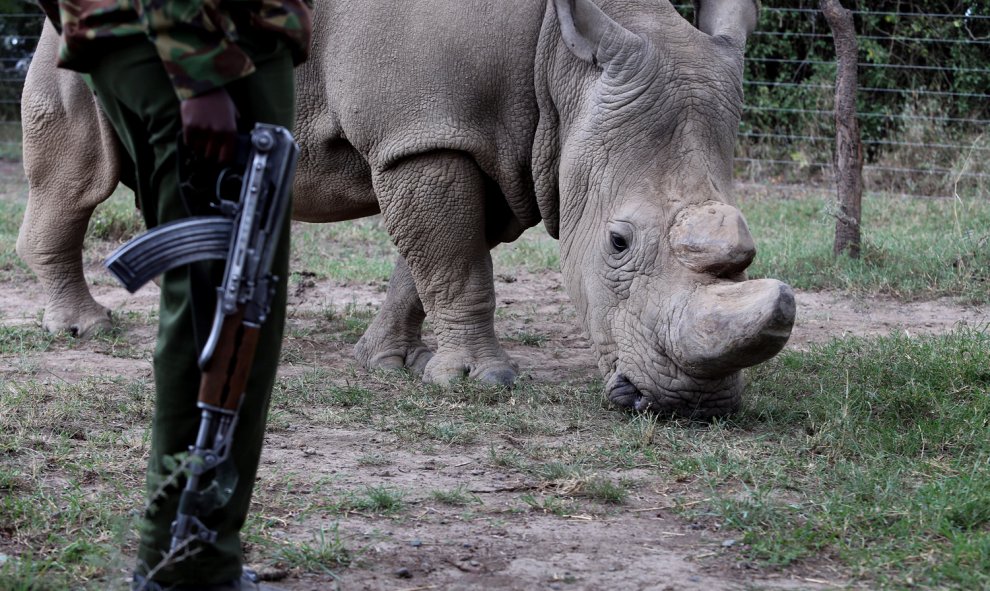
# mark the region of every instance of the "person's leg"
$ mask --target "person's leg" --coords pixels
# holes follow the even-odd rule
[[[261,452],[270,398],[276,377],[286,313],[287,288],[290,247],[290,219],[287,215],[271,271],[279,280],[267,320],[262,327],[234,440],[234,460],[239,479],[238,486],[229,502],[204,521],[219,532],[216,547],[226,555],[236,553],[240,561],[242,547],[239,533],[246,520]],[[252,57],[257,69],[253,75],[229,85],[228,90],[238,109],[242,131],[249,132],[257,121],[292,128],[294,116],[294,80],[291,55],[282,42],[259,48],[242,39],[241,44]]]
[[[135,163],[139,200],[148,227],[183,217],[186,213],[178,194],[178,175],[175,143],[181,128],[179,105],[170,81],[153,46],[146,42],[136,42],[123,47],[105,57],[93,72],[93,83],[104,109]],[[196,406],[200,373],[197,364],[188,268],[179,268],[166,273],[161,282],[158,341],[153,361],[156,393],[148,474],[148,494],[156,497],[149,500],[141,535],[139,571],[146,572],[158,567],[169,547],[169,530],[181,488],[176,486],[158,490],[168,473],[163,464],[165,457],[186,451],[195,438],[200,414]],[[236,578],[240,573],[240,555],[203,547],[195,556],[175,564],[185,570],[199,568],[200,581],[211,583]],[[155,580],[178,583],[184,575],[167,567],[154,572]]]
[[[187,215],[178,191],[176,139],[181,128],[177,99],[152,45],[139,42],[115,52],[100,63],[93,73],[93,82],[109,116],[135,162],[139,179],[139,197],[149,227]],[[239,483],[230,503],[204,519],[207,526],[218,530],[218,543],[201,547],[196,554],[155,571],[153,578],[164,583],[191,581],[203,583],[220,582],[240,577],[242,559],[238,533],[245,520],[262,442],[268,403],[277,365],[284,318],[289,236],[285,227],[273,272],[283,279],[263,330],[233,444]],[[190,293],[196,287],[188,269],[180,268],[165,274],[162,285],[158,346],[154,358],[156,401],[148,475],[149,494],[154,494],[168,474],[164,458],[186,451],[195,438],[200,416],[196,403],[200,376]],[[288,52],[277,46],[270,56],[258,55],[258,73],[230,88],[244,123],[259,121],[291,126],[293,112],[292,68]],[[171,526],[181,489],[174,486],[150,501],[138,556],[145,572],[158,566],[169,547]],[[218,275],[220,266],[214,266],[212,275]]]

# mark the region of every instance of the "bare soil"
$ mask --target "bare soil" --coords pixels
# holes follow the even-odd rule
[[[336,588],[380,590],[473,589],[809,589],[847,586],[849,580],[826,560],[781,570],[751,564],[740,557],[734,540],[711,524],[689,523],[670,512],[680,491],[656,480],[655,474],[627,470],[615,476],[640,482],[627,502],[604,514],[560,516],[536,511],[520,511],[520,495],[539,486],[522,473],[491,465],[491,448],[508,449],[521,443],[506,435],[499,441],[439,447],[427,454],[419,452],[392,435],[370,428],[338,429],[310,421],[268,436],[258,483],[259,499],[277,493],[288,473],[303,482],[292,490],[293,495],[322,495],[385,485],[405,491],[406,511],[392,517],[354,512],[310,515],[301,523],[287,518],[283,534],[292,541],[311,542],[315,533],[338,522],[343,541],[356,555],[355,563],[333,574],[304,574],[268,568],[261,573],[285,589],[296,591]],[[499,307],[497,327],[508,349],[520,363],[522,379],[545,383],[573,383],[598,379],[591,350],[556,273],[521,273],[497,280]],[[987,309],[963,306],[948,300],[907,303],[840,293],[798,293],[798,320],[789,347],[802,349],[840,336],[888,334],[893,331],[914,335],[947,331],[958,325],[987,325]],[[125,325],[127,345],[137,354],[123,356],[104,341],[33,356],[36,375],[71,381],[95,374],[148,375],[154,332],[151,321]],[[383,284],[347,285],[305,277],[294,281],[290,304],[290,331],[331,305],[376,308],[384,298]],[[39,325],[43,301],[36,283],[0,284],[0,317],[6,325]],[[157,303],[157,288],[152,285],[132,296],[100,279],[94,290],[97,299],[123,317],[126,312],[152,313]],[[329,368],[355,372],[348,344],[338,343],[304,355]],[[432,491],[460,488],[480,501],[460,508],[430,501]],[[522,346],[514,334],[539,335],[541,347]],[[368,465],[365,459],[375,453],[388,459],[382,466]],[[0,360],[0,371],[13,370],[18,359]],[[286,364],[284,374],[302,371],[302,367]],[[102,272],[92,268],[93,280]]]

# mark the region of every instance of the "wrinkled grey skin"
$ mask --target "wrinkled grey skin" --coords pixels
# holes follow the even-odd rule
[[[559,242],[566,287],[594,344],[609,398],[621,406],[708,417],[737,409],[743,386],[740,370],[775,355],[786,342],[795,315],[791,288],[774,280],[746,281],[744,272],[756,252],[741,214],[731,203],[731,162],[741,103],[742,48],[757,16],[753,0],[706,0],[698,3],[699,29],[682,19],[666,0],[482,0],[366,2],[341,0],[317,3],[313,58],[298,71],[296,135],[303,149],[295,189],[295,219],[313,222],[337,221],[380,213],[400,253],[382,310],[355,348],[358,359],[367,367],[406,368],[422,373],[426,382],[445,383],[464,377],[511,385],[518,371],[495,337],[493,274],[489,249],[542,221]],[[83,334],[107,321],[82,281],[79,259],[85,220],[118,180],[119,154],[96,111],[72,74],[53,71],[51,30],[46,30],[24,92],[25,165],[32,188],[17,251],[36,270],[51,298],[45,320],[48,329],[74,328]],[[439,347],[433,352],[421,340],[422,321],[428,316],[435,330]],[[80,170],[90,171],[88,188],[78,189]]]

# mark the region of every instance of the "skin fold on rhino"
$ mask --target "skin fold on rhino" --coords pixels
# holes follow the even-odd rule
[[[356,0],[316,1],[313,57],[297,71],[297,138],[302,149],[295,187],[294,219],[310,222],[340,221],[379,213],[400,254],[381,310],[356,346],[356,358],[367,367],[408,368],[435,384],[466,378],[511,385],[518,370],[495,337],[492,248],[542,221],[559,242],[565,286],[592,341],[610,400],[621,406],[698,416],[720,415],[738,409],[743,386],[740,370],[774,356],[788,340],[795,313],[792,289],[774,279],[746,280],[745,270],[755,255],[753,240],[731,194],[732,155],[741,111],[743,48],[757,18],[755,0],[698,0],[696,26],[684,20],[667,0],[408,0],[373,3]],[[110,194],[120,178],[120,149],[79,77],[55,68],[56,35],[47,25],[26,82],[23,101],[24,162],[30,185],[29,203],[18,241],[18,253],[36,272],[49,296],[44,327],[85,334],[108,324],[108,312],[91,297],[82,275],[81,244],[93,208]],[[420,336],[426,316],[434,327],[439,346],[431,352]]]

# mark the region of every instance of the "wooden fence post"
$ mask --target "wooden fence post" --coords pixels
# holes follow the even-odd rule
[[[836,142],[834,156],[838,204],[833,255],[838,256],[847,252],[850,257],[859,258],[861,246],[861,203],[863,184],[862,176],[863,158],[856,104],[858,47],[852,13],[841,6],[840,0],[820,0],[820,7],[832,31],[837,59],[837,69],[835,95],[835,111]]]

